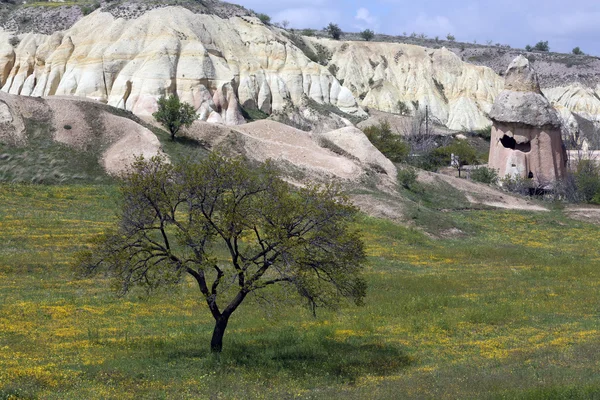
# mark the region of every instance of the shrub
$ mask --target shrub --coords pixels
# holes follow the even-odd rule
[[[374,31],[370,30],[371,29],[367,29],[361,32],[360,31],[360,35],[365,41],[369,41],[373,39],[375,35]]]
[[[548,41],[539,41],[534,47],[534,49],[539,51],[548,52],[550,48],[549,47]]]
[[[533,183],[530,179],[526,179],[519,176],[512,177],[512,176],[507,175],[503,178],[499,180],[502,187],[506,190],[510,192],[517,193],[524,195],[529,195],[530,191],[533,187]]]
[[[474,181],[489,184],[497,184],[499,179],[497,171],[495,169],[486,167],[480,167],[471,171],[470,177]]]
[[[489,125],[488,127],[474,131],[475,136],[477,136],[489,142],[491,139],[491,133],[492,125]]]
[[[333,23],[329,23],[329,25],[323,29],[334,39],[339,40],[343,34],[342,30],[340,29],[338,25]]]
[[[594,161],[590,160],[581,160],[578,165],[575,175],[575,179],[579,201],[589,203],[600,196],[600,169]]]
[[[405,116],[411,114],[411,111],[409,107],[403,101],[399,100],[397,103],[398,109],[398,113]]]
[[[450,165],[451,160],[451,155],[454,154],[459,160],[461,166],[473,164],[477,162],[477,157],[476,150],[465,140],[455,140],[449,145],[440,147],[432,151],[434,154],[444,164]]]
[[[448,41],[454,42],[455,40],[455,36],[449,33],[446,37]]]
[[[95,3],[93,4],[85,5],[80,7],[81,11],[84,16],[87,15],[91,13],[100,7],[100,5],[99,3]]]
[[[526,45],[525,48],[526,51],[529,52],[533,51],[533,49],[530,45]]]
[[[256,16],[260,19],[262,23],[266,25],[270,25],[271,23],[271,18],[269,15],[262,13],[258,13]]]
[[[164,127],[168,129],[171,135],[171,140],[175,140],[176,135],[182,127],[189,127],[198,117],[193,106],[185,102],[181,102],[176,94],[174,94],[168,97],[163,96],[157,100],[158,109],[153,115],[157,122],[161,123]]]
[[[388,121],[384,120],[377,125],[369,126],[363,130],[370,142],[383,154],[389,159],[394,162],[401,162],[405,161],[409,153],[409,146],[403,139],[401,135],[392,132],[391,127]]]
[[[576,55],[582,55],[586,54],[579,48],[581,47],[575,47],[572,51],[573,54]]]
[[[406,189],[410,189],[414,186],[416,182],[418,177],[418,173],[416,169],[412,167],[408,166],[398,170],[397,177],[399,183]]]
[[[300,33],[304,36],[308,36],[311,37],[315,35],[315,31],[312,29],[305,29]]]

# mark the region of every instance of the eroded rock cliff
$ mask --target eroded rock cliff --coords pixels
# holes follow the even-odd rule
[[[214,15],[200,15],[180,7],[168,7],[149,11],[135,19],[116,18],[110,13],[97,11],[79,21],[68,30],[47,35],[30,33],[21,35],[19,44],[13,49],[8,40],[12,36],[5,32],[0,37],[0,68],[3,91],[15,94],[35,96],[70,95],[89,97],[146,116],[156,110],[156,99],[166,93],[177,92],[183,101],[193,104],[198,110],[202,120],[236,125],[244,122],[239,105],[269,113],[282,110],[287,106],[297,106],[307,99],[332,105],[350,114],[363,115],[350,91],[340,85],[336,78],[323,66],[311,61],[281,33],[264,26],[256,17],[236,17],[224,19]]]

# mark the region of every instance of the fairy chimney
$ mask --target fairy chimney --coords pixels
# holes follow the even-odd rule
[[[493,121],[489,159],[489,167],[497,169],[500,177],[508,176],[512,177],[531,178],[539,187],[551,187],[554,182],[564,177],[566,173],[566,153],[561,134],[561,123],[556,111],[541,92],[537,76],[526,58],[521,55],[510,64],[505,75],[505,88],[496,99],[489,116]]]

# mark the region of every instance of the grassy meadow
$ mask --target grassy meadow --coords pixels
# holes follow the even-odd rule
[[[115,186],[55,186],[0,184],[0,399],[187,399],[400,399],[404,398],[579,399],[600,398],[600,227],[566,218],[560,210],[542,213],[495,210],[467,210],[443,214],[443,221],[461,230],[447,239],[434,239],[420,231],[365,217],[361,222],[369,256],[366,274],[369,286],[365,307],[347,306],[338,312],[322,311],[316,317],[300,306],[281,297],[275,307],[259,299],[249,299],[233,316],[225,337],[224,352],[219,358],[208,353],[213,321],[191,280],[177,289],[148,295],[139,291],[122,298],[116,297],[106,278],[75,280],[71,267],[74,254],[93,236],[114,224],[118,196]]]

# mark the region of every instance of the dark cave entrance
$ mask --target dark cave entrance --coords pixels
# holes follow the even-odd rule
[[[531,144],[530,142],[522,143],[517,143],[515,139],[512,137],[505,135],[500,139],[501,144],[506,148],[523,152],[530,152],[531,150]]]

